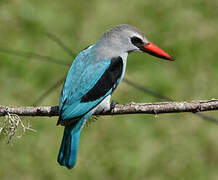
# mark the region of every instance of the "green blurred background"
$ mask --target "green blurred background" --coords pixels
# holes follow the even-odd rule
[[[218,78],[218,22],[217,17],[218,0],[207,1],[201,0],[178,1],[174,0],[165,1],[161,0],[148,1],[143,0],[131,1],[124,0],[116,1],[88,0],[90,1],[44,0],[31,1],[25,0],[0,0],[0,47],[4,47],[52,56],[64,62],[72,62],[73,59],[45,36],[46,31],[59,36],[62,41],[76,53],[91,44],[96,42],[103,32],[117,24],[126,23],[136,26],[146,34],[147,38],[177,58],[175,62],[162,61],[148,55],[136,53],[129,56],[126,77],[129,79],[178,101],[183,101],[217,98]],[[205,180],[212,179],[218,179],[218,126],[203,120],[190,113],[181,114],[167,114],[156,117],[152,115],[131,115],[99,117],[97,121],[84,129],[81,137],[78,161],[74,169],[68,170],[58,165],[56,160],[62,135],[63,128],[56,125],[57,117],[51,118],[30,117],[21,119],[31,121],[31,125],[37,132],[28,131],[21,139],[14,138],[12,144],[5,145],[5,137],[1,136],[0,143],[0,180],[13,179],[21,180],[50,179],[146,179],[152,180],[191,179]],[[45,62],[35,61],[35,57],[25,58],[0,53],[0,105],[18,106],[31,105],[43,92],[67,73],[68,67]],[[135,89],[124,83],[119,86],[112,98],[120,103],[127,103],[131,101],[140,102],[147,102],[158,101],[157,99]],[[40,105],[57,105],[61,88],[59,88],[43,100]],[[204,113],[218,118],[218,112]]]

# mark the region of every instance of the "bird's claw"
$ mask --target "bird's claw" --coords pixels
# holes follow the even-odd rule
[[[115,101],[113,99],[110,105],[110,108],[111,110],[115,108],[116,104],[119,104]]]

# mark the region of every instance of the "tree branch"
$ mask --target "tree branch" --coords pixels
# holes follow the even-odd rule
[[[116,104],[114,108],[109,111],[100,113],[101,114],[94,114],[97,115],[111,115],[132,114],[155,114],[170,113],[189,112],[193,112],[195,113],[205,111],[209,111],[218,110],[218,99],[214,99],[210,100],[205,100],[186,102],[166,102],[144,103],[136,103],[132,102],[128,104]],[[58,106],[52,106],[30,107],[14,107],[0,106],[0,116],[4,116],[8,114],[15,114],[21,116],[58,116]]]

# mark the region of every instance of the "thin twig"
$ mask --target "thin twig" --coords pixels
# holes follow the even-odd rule
[[[169,98],[154,91],[144,87],[140,85],[135,83],[135,82],[128,80],[130,79],[124,78],[123,81],[129,85],[139,90],[151,95],[152,96],[160,100],[170,101],[174,101],[173,100]]]
[[[65,77],[63,77],[59,80],[45,91],[33,104],[33,106],[35,106],[39,104],[40,104],[40,102],[48,96],[48,95],[62,84],[63,84],[63,83],[65,79]]]
[[[49,39],[53,41],[60,47],[71,57],[75,58],[76,56],[76,54],[72,52],[72,50],[66,46],[65,45],[60,39],[61,38],[59,38],[55,35],[51,33],[47,32],[49,33],[46,33],[46,35]]]
[[[0,53],[3,53],[11,55],[19,56],[27,58],[31,58],[33,57],[38,59],[36,60],[47,62],[52,62],[59,65],[67,66],[71,65],[69,63],[65,62],[62,61],[53,57],[47,56],[42,55],[30,52],[26,52],[18,50],[14,50],[1,47],[0,48]]]
[[[155,97],[160,100],[162,100],[174,102],[174,100],[173,99],[163,95],[150,89],[146,88],[135,83],[125,78],[125,79],[122,80],[127,83],[129,85],[139,90],[149,94],[153,96],[154,97]],[[198,113],[200,112],[195,112],[194,114],[199,117],[210,122],[218,124],[218,120],[216,118],[209,116],[208,116],[204,114]]]

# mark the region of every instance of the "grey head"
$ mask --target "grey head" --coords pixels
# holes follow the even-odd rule
[[[140,47],[146,44],[148,44],[148,40],[147,39],[142,33],[142,32],[135,27],[127,24],[120,24],[105,32],[96,44],[96,49],[98,54],[102,54],[102,53],[109,56],[110,55],[114,56],[119,55],[125,53],[129,53],[135,51],[141,51]]]
[[[163,59],[172,61],[175,59],[167,53],[151,42],[147,40],[147,39],[142,33],[142,32],[135,27],[130,25],[125,24],[121,24],[116,26],[104,33],[97,43],[93,46],[95,50],[95,54],[97,58],[95,59],[107,58],[119,56],[127,57],[128,53],[136,51],[143,52],[147,53],[153,56]]]

